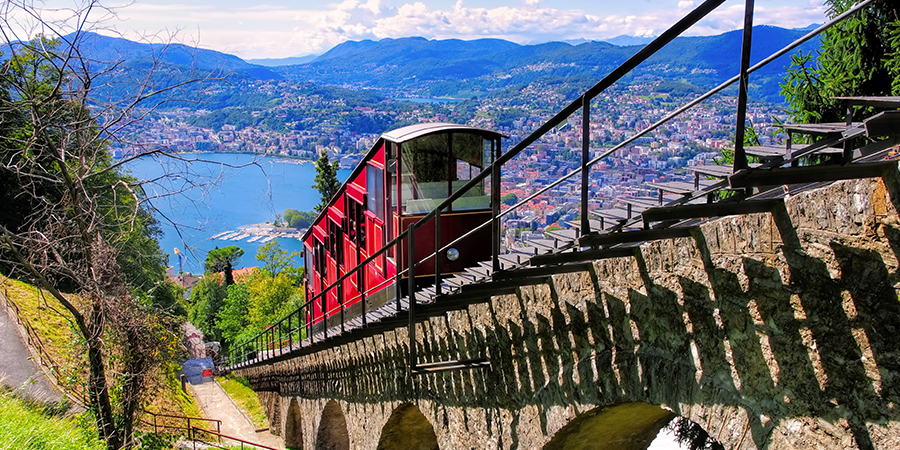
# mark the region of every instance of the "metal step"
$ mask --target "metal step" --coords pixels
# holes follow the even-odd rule
[[[549,230],[544,233],[549,235],[555,239],[561,241],[564,246],[577,240],[579,233],[574,229],[560,229],[556,230]]]
[[[691,166],[687,168],[697,174],[721,178],[726,178],[730,176],[734,173],[734,169],[733,165],[726,165],[707,165]],[[748,164],[751,168],[760,166],[758,164]]]
[[[788,153],[787,147],[758,146],[747,146],[743,148],[747,155],[768,159],[779,158],[785,157]]]
[[[817,124],[781,124],[780,126],[789,133],[807,134],[816,135],[839,134],[846,132],[851,127],[844,123],[821,123]]]
[[[538,249],[539,253],[544,253],[558,249],[560,247],[556,240],[548,239],[529,239],[524,242],[527,244]]]
[[[476,276],[476,279],[483,279],[490,278],[492,271],[490,268],[479,266],[471,267],[466,269],[466,271]]]
[[[616,208],[603,209],[597,210],[592,211],[592,215],[593,214],[604,219],[607,221],[624,221],[637,216],[637,212],[630,212],[625,209],[616,207]],[[611,228],[608,224],[605,228]]]
[[[881,108],[888,108],[895,109],[900,108],[900,96],[851,96],[849,97],[831,97],[836,100],[841,100],[851,105],[866,106]]]
[[[864,122],[866,129],[867,136],[874,139],[875,138],[886,136],[892,136],[900,134],[900,111],[885,111],[867,119]]]
[[[683,195],[691,194],[697,190],[694,183],[678,181],[670,181],[668,182],[648,182],[644,184],[649,187],[662,190],[663,191]],[[699,189],[704,189],[715,184],[715,183],[710,180],[699,180]]]
[[[588,232],[592,231],[597,232],[603,231],[612,227],[613,225],[608,221],[602,221],[593,219],[589,219],[589,228]],[[578,232],[582,231],[581,230],[581,225],[580,221],[569,221],[564,222]]]

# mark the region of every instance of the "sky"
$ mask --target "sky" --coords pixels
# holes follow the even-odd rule
[[[245,59],[290,57],[322,53],[344,41],[419,36],[431,39],[459,39],[498,38],[524,44],[561,40],[605,39],[621,35],[654,37],[703,1],[696,0],[347,0],[336,2],[300,0],[103,0],[104,10],[96,6],[88,19],[105,34],[117,34],[130,39],[147,38],[160,41],[174,35],[177,41],[236,55]],[[755,0],[755,23],[798,29],[825,20],[823,0]],[[742,27],[744,1],[730,0],[689,31],[688,35],[712,35]],[[84,5],[98,0],[43,0],[44,14],[59,16],[78,8],[65,8],[66,4]],[[35,0],[3,0],[8,4],[35,4]]]

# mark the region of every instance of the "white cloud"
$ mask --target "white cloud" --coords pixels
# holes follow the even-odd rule
[[[541,0],[523,0],[516,6],[481,7],[468,5],[461,0],[446,8],[432,7],[431,0],[409,1],[391,5],[389,0],[341,0],[328,4],[304,1],[287,4],[267,3],[250,6],[228,0],[197,0],[189,4],[175,3],[150,3],[158,0],[143,0],[119,11],[121,21],[115,27],[119,30],[152,30],[181,28],[186,41],[199,41],[201,46],[232,53],[245,58],[282,57],[322,52],[344,41],[419,36],[431,39],[470,39],[493,37],[524,43],[580,38],[600,39],[623,35],[655,36],[669,27],[695,5],[693,0],[659,2],[659,9],[639,10],[626,14],[609,14],[599,7],[594,10],[541,6]],[[793,28],[823,21],[825,9],[819,0],[792,1],[795,6],[767,6],[776,2],[757,1],[755,23]],[[741,27],[743,17],[743,2],[720,8],[689,31],[691,35],[716,34]],[[466,0],[476,5],[481,0]],[[619,11],[630,11],[620,6]]]

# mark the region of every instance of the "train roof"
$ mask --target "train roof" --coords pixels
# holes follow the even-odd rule
[[[392,142],[399,143],[407,141],[429,134],[450,131],[462,131],[477,132],[497,136],[509,137],[495,131],[460,124],[446,123],[439,123],[423,123],[411,125],[389,131],[381,135],[381,138]]]

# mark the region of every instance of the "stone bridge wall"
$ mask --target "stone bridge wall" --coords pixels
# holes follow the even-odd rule
[[[690,237],[643,244],[632,256],[594,262],[588,271],[551,276],[543,283],[420,324],[417,345],[422,362],[489,356],[491,367],[408,378],[406,374],[407,332],[405,328],[271,366],[241,370],[269,405],[274,430],[296,448],[439,448],[444,449],[643,448],[672,415],[688,416],[729,449],[900,448],[900,382],[900,304],[898,300],[900,233],[897,172],[893,170],[882,179],[843,182],[792,197],[772,213],[722,218],[702,225]],[[400,437],[420,440],[393,445]]]

